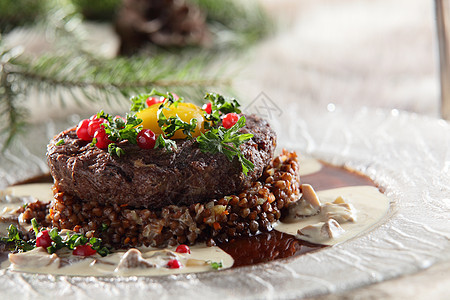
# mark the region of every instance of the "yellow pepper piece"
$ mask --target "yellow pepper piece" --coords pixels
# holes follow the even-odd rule
[[[166,117],[167,118],[178,115],[181,120],[188,123],[193,119],[197,119],[197,126],[195,130],[192,134],[193,138],[199,136],[201,132],[205,132],[204,125],[205,121],[203,115],[203,111],[200,107],[195,105],[191,103],[179,103],[177,108],[173,105],[170,106],[169,109],[163,109],[163,112]],[[144,129],[149,129],[153,131],[156,135],[162,134],[162,130],[158,125],[157,112],[160,105],[153,105],[136,113],[137,117],[142,119],[143,121],[141,124]],[[183,139],[187,137],[183,134],[182,130],[178,130],[171,139]]]

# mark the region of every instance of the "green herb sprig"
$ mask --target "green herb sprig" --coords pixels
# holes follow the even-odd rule
[[[223,268],[223,263],[221,262],[210,262],[210,266],[215,270],[217,270],[221,268]]]
[[[183,98],[180,98],[177,100],[174,99],[172,94],[168,93],[168,97],[164,101],[159,107],[157,113],[157,118],[159,127],[161,128],[164,134],[165,138],[169,138],[173,137],[178,130],[182,130],[182,132],[186,135],[188,139],[192,139],[192,134],[195,130],[197,126],[197,119],[191,119],[189,123],[184,121],[180,119],[178,115],[172,116],[168,118],[164,115],[164,110],[171,110],[171,106],[177,108],[179,103],[183,102]]]
[[[54,253],[58,250],[63,248],[67,248],[70,250],[74,250],[77,246],[89,244],[91,245],[92,249],[96,250],[98,254],[103,257],[111,253],[107,247],[102,246],[102,240],[94,237],[90,238],[85,237],[85,236],[80,234],[76,234],[68,235],[66,239],[63,239],[59,234],[57,229],[53,228],[49,233],[49,235],[53,241],[51,246],[48,247],[47,250],[50,254]]]
[[[136,138],[138,134],[143,127],[139,125],[142,123],[142,119],[137,118],[135,114],[127,114],[125,120],[120,117],[114,117],[102,111],[97,114],[97,118],[103,118],[109,121],[106,123],[102,123],[101,126],[103,126],[108,137],[113,143],[108,145],[108,152],[112,155],[116,155],[119,157],[126,153],[115,143],[117,143],[123,140],[128,140],[131,144],[136,144]],[[92,144],[95,144],[95,139],[94,138]]]
[[[207,93],[204,98],[204,99],[209,101],[211,104],[211,113],[209,114],[205,113],[205,119],[212,122],[211,127],[217,126],[221,120],[220,116],[230,113],[236,113],[238,114],[242,112],[239,108],[240,105],[238,101],[234,98],[227,99],[221,95],[216,93]]]
[[[213,154],[222,153],[231,161],[232,161],[234,157],[237,157],[242,166],[243,173],[246,175],[250,171],[254,169],[254,165],[251,161],[247,160],[238,147],[253,137],[253,134],[243,134],[238,132],[245,124],[246,120],[244,116],[241,116],[235,125],[228,129],[225,129],[222,125],[216,128],[212,128],[208,131],[200,135],[196,140],[199,144],[199,148],[204,152],[208,152]]]
[[[81,234],[70,234],[63,238],[59,233],[57,228],[54,228],[49,231],[49,235],[52,240],[52,245],[47,248],[48,253],[51,254],[62,248],[67,248],[71,250],[80,245],[91,244],[92,249],[96,250],[99,255],[104,256],[108,255],[110,251],[107,247],[103,246],[101,238],[88,238]],[[17,227],[11,224],[8,229],[8,237],[0,237],[0,242],[12,245],[9,250],[16,252],[26,252],[36,248],[36,239],[32,239],[25,241]],[[38,229],[38,225],[36,219],[32,218],[31,222],[36,238],[40,231],[44,230],[44,228]]]
[[[35,248],[35,240],[30,239],[32,240],[25,241],[22,236],[20,231],[17,228],[17,227],[12,224],[11,224],[8,229],[8,236],[6,237],[0,237],[0,242],[5,243],[7,247],[8,250],[16,252],[24,252],[29,251]]]

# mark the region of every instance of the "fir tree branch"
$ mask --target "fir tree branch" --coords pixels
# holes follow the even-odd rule
[[[2,151],[6,149],[11,143],[14,137],[24,129],[26,123],[24,121],[28,113],[24,108],[19,106],[19,97],[21,96],[18,84],[14,85],[13,79],[11,74],[9,71],[9,67],[8,62],[16,55],[11,51],[6,51],[0,54],[0,120],[3,120],[0,124],[0,136],[6,136],[2,147]]]

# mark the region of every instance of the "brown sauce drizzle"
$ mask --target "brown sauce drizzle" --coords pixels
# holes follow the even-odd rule
[[[374,182],[368,177],[356,171],[347,169],[348,168],[334,166],[326,163],[321,162],[323,168],[318,172],[312,174],[301,176],[301,182],[303,183],[312,185],[316,191],[352,186],[361,186],[365,185],[372,186],[376,186]]]
[[[243,266],[267,262],[277,259],[281,259],[300,255],[318,250],[328,246],[319,245],[299,240],[292,235],[273,230],[270,232],[263,232],[255,236],[243,238],[234,239],[228,242],[218,244],[219,247],[233,257],[234,261],[233,268]],[[311,184],[317,191],[349,186],[358,186],[365,185],[376,186],[368,177],[358,172],[341,167],[337,167],[326,163],[322,163],[322,169],[318,172],[300,177],[303,183]],[[29,179],[16,184],[54,182],[49,174],[45,174],[40,176]]]
[[[326,246],[309,243],[305,241],[298,240],[294,236],[273,230],[274,231],[261,233],[255,236],[244,238],[236,239],[226,243],[219,244],[218,246],[227,253],[233,257],[234,261],[233,267],[238,267],[267,262],[277,259],[285,258],[302,254],[320,249]]]

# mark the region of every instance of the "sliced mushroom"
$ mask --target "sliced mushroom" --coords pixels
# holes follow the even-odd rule
[[[320,200],[311,185],[307,184],[301,184],[302,193],[302,197],[296,202],[291,204],[288,209],[288,216],[282,221],[287,223],[296,222],[300,219],[318,214],[320,212],[321,208]]]
[[[26,267],[27,269],[34,268],[51,267],[56,268],[60,268],[60,258],[55,254],[49,254],[44,248],[40,247],[36,247],[36,248],[30,251],[26,252],[11,254],[10,253],[8,257],[13,267]]]
[[[322,227],[321,230],[321,234],[322,236],[326,236],[329,238],[336,238],[346,231],[344,231],[344,230],[337,221],[333,219],[328,219]]]
[[[311,225],[304,227],[298,231],[298,236],[301,240],[303,236],[306,237],[311,241],[319,242],[327,240],[331,238],[335,238],[341,235],[344,231],[337,221],[333,219],[330,219],[325,222],[321,222]]]
[[[177,256],[174,252],[167,249],[162,249],[164,250],[151,251],[144,253],[143,256],[145,258],[151,258],[153,259],[158,258],[169,259],[173,259],[177,258]]]
[[[139,250],[135,249],[130,249],[124,254],[115,270],[113,271],[118,272],[135,268],[153,268],[157,267],[155,264],[151,263],[143,258],[142,254]]]
[[[302,195],[301,200],[304,200],[311,204],[315,209],[320,208],[321,204],[319,198],[316,193],[312,186],[308,184],[302,184],[301,187]]]
[[[356,213],[356,209],[351,204],[347,203],[338,203],[340,204],[332,203],[325,203],[322,207],[322,212],[325,218],[328,219],[333,219],[342,224],[342,223],[349,222],[356,222],[357,218]]]

